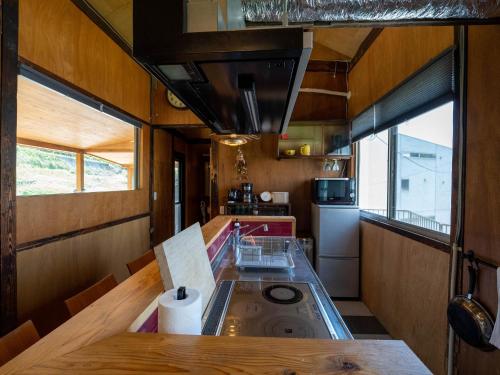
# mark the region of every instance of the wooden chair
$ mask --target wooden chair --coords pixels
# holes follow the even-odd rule
[[[150,249],[140,257],[126,264],[129,271],[130,275],[134,274],[156,259],[154,251]]]
[[[116,286],[119,285],[118,284],[114,276],[110,274],[95,284],[81,292],[72,297],[65,300],[64,302],[71,316],[75,315],[89,305],[104,295]]]
[[[1,366],[22,352],[40,339],[38,332],[31,320],[30,319],[12,331],[1,338],[0,339],[0,366]]]

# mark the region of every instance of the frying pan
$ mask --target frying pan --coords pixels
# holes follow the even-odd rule
[[[489,342],[493,329],[494,323],[490,315],[484,307],[478,302],[472,298],[476,285],[478,268],[476,263],[474,267],[472,260],[469,257],[470,265],[468,266],[469,278],[468,292],[467,295],[458,295],[452,299],[448,306],[447,311],[448,319],[449,323],[455,332],[459,337],[470,345],[478,348],[483,351],[490,351],[496,349]]]

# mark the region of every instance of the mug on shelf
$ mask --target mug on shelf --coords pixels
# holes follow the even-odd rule
[[[303,144],[300,148],[300,154],[304,156],[309,156],[311,153],[311,148],[309,144]]]

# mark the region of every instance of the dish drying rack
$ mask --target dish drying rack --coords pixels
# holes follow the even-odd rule
[[[297,245],[294,239],[283,237],[262,237],[246,236],[240,239],[240,244],[237,246],[235,255],[236,259],[235,265],[241,268],[262,268],[285,269],[290,269],[295,267],[292,256],[293,252],[297,250]]]

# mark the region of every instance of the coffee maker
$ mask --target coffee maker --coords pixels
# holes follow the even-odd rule
[[[242,183],[241,186],[241,190],[243,193],[243,202],[246,203],[252,203],[253,191],[253,185],[254,184],[246,182],[248,183]]]

